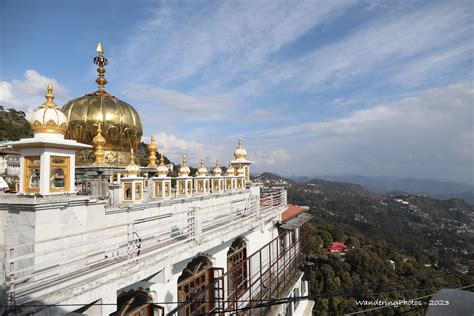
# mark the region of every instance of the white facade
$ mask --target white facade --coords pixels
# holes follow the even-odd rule
[[[39,315],[60,315],[74,311],[78,314],[97,315],[109,315],[117,310],[117,298],[128,290],[145,289],[156,303],[168,313],[177,307],[177,299],[177,281],[187,264],[198,254],[204,254],[211,259],[213,267],[227,269],[227,253],[232,242],[238,237],[243,237],[247,242],[247,255],[252,255],[280,234],[276,225],[282,212],[286,210],[286,191],[273,192],[264,196],[265,205],[261,205],[259,187],[252,186],[248,189],[233,192],[168,199],[150,198],[138,204],[123,204],[107,207],[105,201],[85,196],[53,196],[41,198],[11,196],[0,200],[0,250],[5,261],[0,270],[0,277],[5,290],[3,300],[10,304],[27,306],[33,302],[44,304],[61,304],[60,307],[35,307],[23,308],[20,313],[34,312]],[[262,267],[253,262],[249,272]]]

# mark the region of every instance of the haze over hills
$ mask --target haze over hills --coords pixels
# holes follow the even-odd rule
[[[378,176],[380,177],[371,177],[356,175],[334,176],[326,175],[314,176],[314,178],[331,181],[355,183],[360,185],[375,193],[382,194],[398,193],[403,192],[415,194],[422,193],[434,198],[441,199],[460,198],[470,203],[474,203],[474,185],[465,183],[427,179],[403,178]],[[306,176],[291,176],[290,180],[300,183],[306,183],[314,179]]]
[[[288,190],[288,199],[289,203],[309,206],[318,224],[326,224],[332,226],[343,235],[363,235],[367,238],[374,240],[383,240],[406,255],[413,256],[426,256],[430,260],[422,259],[428,263],[446,267],[467,265],[474,251],[473,245],[474,237],[474,207],[460,199],[439,200],[420,194],[399,194],[387,196],[378,195],[357,184],[322,180],[312,180],[303,184],[294,182],[273,174],[263,173],[255,179],[270,185],[286,185]]]

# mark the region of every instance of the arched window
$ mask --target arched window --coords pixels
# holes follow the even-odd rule
[[[213,280],[212,262],[210,260],[207,256],[198,256],[191,261],[186,267],[179,278],[177,287],[178,293],[178,303],[189,303],[179,310],[179,316],[197,315],[204,313],[208,313],[213,307],[214,293],[212,289],[209,289],[204,292],[200,292],[209,285]]]
[[[137,290],[131,290],[118,296],[117,301],[117,312],[114,314],[117,316],[152,316],[157,314],[156,312],[157,310],[159,315],[163,315],[164,308],[153,304],[153,300],[149,293],[141,288]]]
[[[227,253],[227,269],[228,295],[230,300],[236,301],[248,288],[248,283],[247,276],[248,278],[247,261],[247,254],[246,241],[241,237],[236,238]]]

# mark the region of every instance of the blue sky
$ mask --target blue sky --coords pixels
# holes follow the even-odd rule
[[[239,137],[243,138],[255,171],[272,171],[283,175],[354,174],[443,179],[473,182],[473,118],[473,4],[469,1],[194,1],[46,1],[5,0],[0,3],[1,36],[0,81],[0,102],[29,111],[40,104],[48,81],[55,83],[58,105],[95,89],[95,67],[92,63],[97,42],[102,40],[109,62],[106,75],[108,91],[133,105],[141,114],[146,141],[152,132],[156,135],[159,148],[175,160],[185,152],[194,164],[203,155],[208,161],[216,159],[229,160]]]

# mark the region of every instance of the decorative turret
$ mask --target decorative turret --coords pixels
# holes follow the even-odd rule
[[[243,169],[244,174],[245,178],[245,182],[250,183],[250,165],[253,163],[247,159],[247,152],[245,148],[243,147],[243,143],[242,139],[239,139],[238,145],[235,150],[234,153],[235,160],[231,161],[232,166],[237,170],[235,171],[236,175],[241,176],[242,176],[242,171],[239,175],[238,173],[239,169]]]
[[[135,163],[135,157],[133,149],[131,149],[130,152],[130,161],[127,167],[126,168],[128,177],[137,177],[140,171],[140,170],[139,166]]]
[[[208,175],[208,171],[204,164],[204,158],[202,157],[200,161],[200,165],[196,173],[196,176],[206,176]]]
[[[162,153],[160,156],[160,164],[157,169],[158,176],[161,177],[167,177],[169,171],[167,167],[164,162],[164,157]]]
[[[216,162],[215,166],[213,170],[213,176],[221,176],[222,174],[222,169],[221,169],[219,164],[219,160],[216,160]]]
[[[64,135],[68,127],[67,117],[54,103],[53,87],[50,82],[47,87],[46,101],[37,110],[32,113],[30,120],[31,127],[34,133],[34,137],[22,139],[18,141],[9,142],[4,146],[10,146],[20,152],[20,173],[19,194],[34,194],[47,195],[69,193],[75,193],[75,155],[77,150],[86,149],[90,151],[93,147],[87,144],[82,144],[70,139],[65,139]]]
[[[104,157],[105,155],[104,146],[106,143],[106,139],[102,136],[101,131],[102,133],[101,127],[101,123],[98,124],[97,132],[96,136],[93,139],[92,143],[93,143],[95,158],[94,165],[103,165],[104,163]]]
[[[190,173],[190,169],[187,165],[186,163],[187,163],[186,155],[183,155],[182,163],[179,170],[178,175],[178,176],[183,177],[188,177]]]
[[[219,160],[216,160],[216,163],[214,168],[213,169],[213,176],[211,179],[211,191],[214,193],[220,193],[224,191],[224,179],[222,176],[222,170],[220,166]]]
[[[49,83],[47,88],[46,101],[41,105],[39,109],[32,113],[31,117],[30,122],[31,127],[35,135],[38,134],[51,134],[60,135],[63,139],[68,127],[68,122],[67,118],[63,112],[59,110],[54,102],[53,87],[51,83]]]
[[[156,161],[157,160],[156,156],[157,146],[155,142],[155,138],[154,135],[152,135],[150,144],[148,146],[148,152],[149,154],[148,159],[148,163],[147,167],[150,168],[157,168]]]

